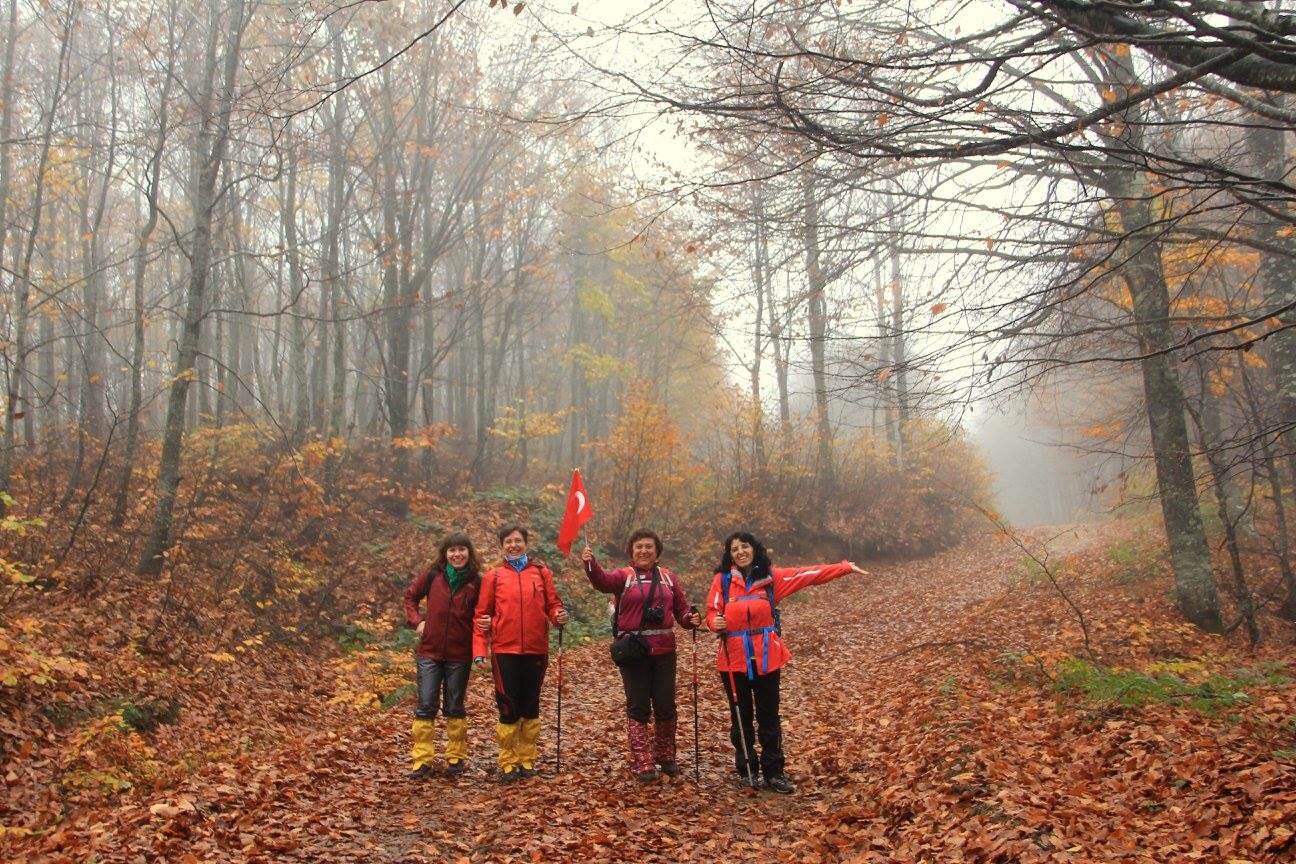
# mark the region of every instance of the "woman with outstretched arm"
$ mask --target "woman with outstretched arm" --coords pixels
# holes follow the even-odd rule
[[[796,790],[786,774],[779,710],[781,668],[792,658],[779,633],[778,604],[793,593],[813,585],[821,585],[846,575],[866,573],[850,561],[804,567],[773,567],[765,547],[749,532],[735,532],[725,540],[721,561],[715,573],[706,604],[707,627],[721,634],[716,664],[731,707],[731,737],[735,750],[735,765],[741,784],[787,794]]]

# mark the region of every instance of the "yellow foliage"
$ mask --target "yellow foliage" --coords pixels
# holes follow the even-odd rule
[[[453,434],[456,428],[452,425],[445,423],[436,423],[417,428],[411,435],[392,439],[391,444],[395,449],[435,449],[445,437]]]
[[[506,406],[499,413],[490,431],[491,435],[509,442],[537,439],[562,434],[564,421],[574,409],[563,409],[551,412],[531,412],[524,403],[518,406]]]
[[[666,526],[683,514],[678,513],[683,501],[687,500],[691,482],[698,474],[697,467],[690,460],[676,425],[664,405],[652,398],[650,385],[642,380],[632,384],[624,397],[619,420],[606,439],[591,446],[606,464],[598,476],[611,478],[593,492],[592,500],[607,502],[605,511],[611,518],[607,524],[616,536],[628,532],[635,525],[645,522]]]

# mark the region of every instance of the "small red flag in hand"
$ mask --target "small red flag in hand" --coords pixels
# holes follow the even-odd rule
[[[580,532],[581,527],[592,518],[593,513],[588,500],[578,468],[574,471],[564,514],[559,530],[556,546],[565,556],[570,556],[572,544]]]

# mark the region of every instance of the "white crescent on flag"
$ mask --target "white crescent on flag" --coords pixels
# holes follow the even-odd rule
[[[581,513],[585,509],[586,503],[584,492],[576,491],[576,495],[578,502],[577,514]]]

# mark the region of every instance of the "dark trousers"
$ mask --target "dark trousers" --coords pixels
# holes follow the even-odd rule
[[[652,717],[661,722],[673,720],[676,716],[675,696],[677,657],[675,651],[667,654],[650,655],[627,666],[619,666],[626,697],[626,714],[632,720],[645,723]]]
[[[539,717],[540,707],[540,694],[547,666],[548,656],[543,654],[496,654],[493,658],[496,699],[500,722],[510,724],[520,719],[534,719]]]
[[[441,661],[416,656],[418,696],[418,705],[413,715],[419,719],[434,720],[440,707],[444,716],[448,718],[462,718],[466,716],[464,704],[470,663]]]
[[[762,773],[766,779],[783,774],[784,764],[779,713],[780,687],[780,669],[749,680],[745,672],[721,673],[721,678],[731,705],[731,738],[735,751],[735,766],[738,773],[745,777],[750,764],[753,774]],[[756,747],[758,742],[761,750],[758,760]],[[746,754],[741,746],[745,738]],[[733,708],[735,700],[737,704],[736,716]],[[731,679],[737,694],[731,689]]]

